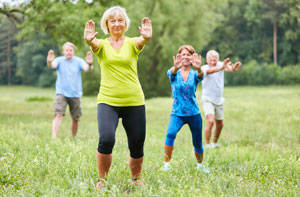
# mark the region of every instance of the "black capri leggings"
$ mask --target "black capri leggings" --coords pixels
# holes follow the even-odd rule
[[[115,134],[117,126],[118,126],[119,118],[122,118],[122,123],[127,135],[129,149],[130,151],[130,156],[133,158],[139,158],[144,155],[143,148],[145,139],[146,131],[146,126],[145,107],[144,105],[140,106],[118,107],[112,106],[102,103],[98,104],[97,118],[98,120],[99,142],[98,147],[98,152],[104,154],[111,154],[115,143]]]

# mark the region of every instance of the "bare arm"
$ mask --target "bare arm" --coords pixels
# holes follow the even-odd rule
[[[152,37],[152,26],[151,21],[148,17],[144,17],[142,20],[142,27],[139,27],[140,34],[141,34],[136,40],[136,45],[137,49],[141,50],[144,46],[145,44],[149,42],[149,41]]]
[[[96,38],[96,37],[98,33],[99,32],[95,32],[95,24],[92,20],[88,20],[90,21],[86,22],[84,32],[84,38],[87,44],[91,47],[94,52],[95,52],[99,49],[100,45],[101,44],[99,39]]]
[[[208,69],[207,69],[206,73],[207,75],[210,74],[217,72],[224,69],[228,67],[230,63],[230,59],[228,58],[227,57],[224,61],[222,66],[218,67],[212,67]]]
[[[53,61],[55,59],[55,55],[53,50],[49,50],[47,58],[47,66],[50,68],[54,69],[59,65],[57,63]]]

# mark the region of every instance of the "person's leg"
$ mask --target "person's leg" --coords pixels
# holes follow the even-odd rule
[[[58,137],[58,133],[61,126],[62,118],[65,114],[65,111],[67,103],[66,99],[63,95],[57,94],[56,97],[54,107],[55,116],[52,122],[52,138],[54,139]]]
[[[223,125],[224,111],[224,104],[220,105],[216,105],[216,114],[215,112],[216,125],[213,141],[212,140],[214,148],[218,147],[217,143],[219,138],[221,134],[222,129],[224,124]]]
[[[189,125],[192,134],[192,138],[195,154],[195,155],[197,162],[197,168],[201,170],[201,171],[205,173],[209,173],[209,169],[203,166],[202,161],[203,163],[204,151],[202,141],[202,119],[200,114],[197,115],[189,117],[186,117],[188,125]]]
[[[127,136],[129,149],[130,151],[129,165],[131,172],[131,176],[133,181],[137,181],[137,180],[141,173],[142,169],[143,159],[144,153],[143,148],[144,150],[144,144],[146,133],[146,122],[145,107],[144,105],[142,106],[136,106],[123,108],[122,119],[122,123],[125,129]]]
[[[206,122],[207,120],[206,124],[205,133],[205,137],[206,145],[210,144],[210,141],[212,132],[212,128],[214,124],[215,119],[213,114],[208,114],[206,117]]]
[[[69,105],[69,108],[72,119],[71,125],[72,137],[75,138],[77,134],[79,125],[79,119],[81,116],[82,115],[81,106],[80,98],[67,98],[67,101]]]
[[[182,118],[175,115],[171,114],[168,128],[165,143],[165,161],[167,164],[165,165],[169,165],[168,162],[170,162],[172,155],[172,153],[174,149],[174,143],[177,134],[184,124],[184,122]]]
[[[213,143],[217,143],[221,133],[223,126],[223,120],[216,120],[216,126],[214,136]]]
[[[75,138],[77,134],[79,124],[79,120],[72,119],[71,125],[72,137]]]
[[[112,160],[112,150],[115,143],[115,134],[118,123],[119,117],[117,112],[114,107],[101,103],[98,106],[97,116],[98,122],[99,140],[97,156],[97,165],[100,179],[101,178],[102,179],[106,178],[110,168]]]
[[[109,171],[112,161],[112,154],[104,154],[97,152],[97,161],[98,173],[100,178],[105,178],[107,175]]]
[[[195,152],[195,156],[197,161],[197,163],[202,164],[204,155],[202,151],[202,153],[199,153]]]
[[[63,115],[61,114],[56,114],[52,122],[52,139],[56,139],[58,136],[59,128],[60,130]]]
[[[189,117],[186,117],[188,125],[189,125],[192,135],[192,140],[194,148],[196,158],[198,163],[202,163],[203,161],[203,153],[204,151],[202,143],[202,119],[200,114],[192,116]]]
[[[172,155],[173,149],[174,151],[174,146],[166,145],[164,146],[165,156],[165,162],[170,162]]]
[[[202,102],[203,106],[203,109],[206,117],[207,123],[206,121],[205,135],[206,147],[209,148],[210,148],[210,141],[212,132],[212,128],[214,124],[215,118],[214,116],[215,112],[214,106],[211,102],[205,101]]]

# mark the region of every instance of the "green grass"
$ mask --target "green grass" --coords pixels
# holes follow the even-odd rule
[[[146,101],[147,119],[147,135],[145,143],[145,157],[142,176],[145,186],[137,188],[130,188],[130,172],[128,166],[128,152],[126,135],[120,122],[117,132],[116,143],[113,152],[113,161],[108,178],[108,186],[100,192],[94,189],[97,180],[96,153],[98,138],[96,115],[96,97],[82,97],[83,115],[80,122],[78,138],[75,143],[71,138],[69,111],[63,120],[58,139],[53,141],[51,137],[51,122],[53,117],[54,89],[42,89],[27,87],[14,87],[0,86],[0,196],[39,196],[43,195],[50,196],[124,196],[128,195],[137,196],[300,196],[300,86],[284,87],[280,86],[262,87],[225,87],[224,98],[226,98],[224,128],[219,142],[221,147],[217,149],[205,151],[204,164],[210,168],[211,174],[203,174],[196,170],[196,162],[194,156],[190,131],[186,125],[179,133],[176,140],[174,153],[171,162],[172,169],[168,173],[161,171],[164,158],[164,143],[172,102],[172,98],[155,98]],[[202,90],[197,90],[198,101]]]

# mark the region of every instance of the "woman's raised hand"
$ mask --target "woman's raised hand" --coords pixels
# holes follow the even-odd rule
[[[195,69],[199,71],[201,70],[201,56],[200,56],[196,53],[194,53],[192,57],[192,64]]]
[[[84,38],[88,45],[89,43],[89,46],[96,37],[98,33],[99,32],[95,32],[95,24],[92,20],[88,20],[90,21],[86,22],[84,32]]]
[[[175,58],[173,55],[174,68],[177,70],[178,70],[182,67],[182,63],[183,59],[181,54],[177,54]]]
[[[139,30],[142,37],[146,40],[150,40],[152,37],[152,25],[151,21],[148,17],[144,17],[142,20],[142,27],[139,27]]]

